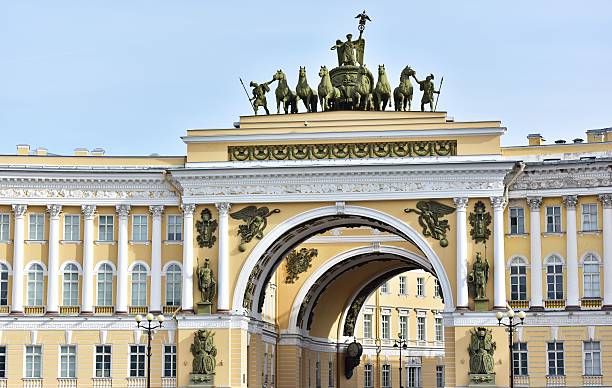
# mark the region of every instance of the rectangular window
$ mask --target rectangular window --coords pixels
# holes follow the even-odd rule
[[[390,320],[391,316],[389,315],[382,315],[381,318],[381,331],[382,339],[390,339]]]
[[[321,388],[321,372],[320,361],[316,361],[315,368],[315,376],[316,388]]]
[[[563,342],[551,342],[547,344],[548,366],[548,376],[561,376],[565,375],[564,366],[564,359]]]
[[[382,367],[382,387],[389,388],[391,387],[391,365],[385,363]]]
[[[417,388],[421,387],[421,367],[419,366],[411,366],[409,367],[408,368],[408,377],[407,375],[408,383],[408,387],[411,388]]]
[[[399,318],[400,334],[403,339],[407,339],[408,337],[408,316],[402,315]]]
[[[526,288],[527,279],[526,274],[526,265],[512,265],[510,274],[511,296],[510,296],[512,301],[523,301],[527,299]]]
[[[445,384],[444,379],[444,366],[440,365],[437,365],[436,368],[436,388],[444,388]]]
[[[600,341],[585,341],[584,344],[584,366],[585,364],[584,374],[587,376],[602,376],[601,365]]]
[[[363,317],[363,332],[364,338],[372,338],[372,314],[364,314]]]
[[[0,378],[5,378],[7,377],[6,372],[6,357],[7,355],[6,350],[6,346],[0,346]]]
[[[364,364],[364,387],[369,388],[373,387],[373,378],[372,374],[373,370],[372,368],[372,364]]]
[[[418,277],[417,280],[417,296],[423,297],[424,295],[425,297],[424,286],[424,278],[422,277]]]
[[[40,241],[44,240],[44,221],[45,217],[44,214],[29,214],[29,240],[35,240]]]
[[[441,298],[442,296],[441,286],[439,281],[436,277],[434,280],[434,297],[437,298]]]
[[[63,296],[62,300],[64,306],[79,306],[79,273],[75,271],[64,270],[63,277],[63,283],[62,292]],[[75,265],[70,265],[67,267],[74,266]]]
[[[406,276],[400,276],[399,279],[399,294],[404,295],[406,294]]]
[[[29,378],[41,378],[42,376],[41,372],[42,354],[42,347],[39,345],[30,345],[26,347],[25,370],[24,377]]]
[[[597,204],[582,204],[582,231],[594,231],[598,230],[598,209]]]
[[[111,345],[97,345],[95,348],[96,352],[95,357],[95,377],[111,377]]]
[[[99,228],[98,241],[114,241],[114,216],[110,215],[99,215]]]
[[[129,377],[145,377],[145,358],[146,360],[145,345],[130,345],[130,368]]]
[[[527,343],[520,342],[513,344],[513,365],[514,375],[521,376],[528,376],[528,360]]]
[[[69,241],[80,241],[80,215],[64,215],[64,240]]]
[[[383,293],[389,293],[388,281],[387,283],[386,281],[381,285],[380,290],[380,292]]]
[[[435,320],[435,340],[439,342],[443,341],[443,319],[440,317],[436,317]]]
[[[525,234],[524,221],[524,208],[510,208],[510,234]]]
[[[132,241],[143,242],[148,240],[148,215],[133,215],[132,222]]]
[[[176,345],[164,345],[164,371],[163,377],[176,377]]]
[[[418,316],[420,317],[417,317],[417,339],[420,341],[425,341],[426,339],[426,326],[425,328],[426,322],[426,317],[422,316]]]
[[[179,215],[167,215],[167,241],[182,241],[183,218]]]
[[[561,233],[561,206],[546,206],[546,233]]]
[[[10,215],[8,214],[0,214],[0,241],[9,241],[10,237]]]
[[[328,363],[328,387],[334,387],[334,379],[333,366],[333,362],[330,360]]]
[[[60,348],[60,378],[76,378],[76,345],[62,345]]]

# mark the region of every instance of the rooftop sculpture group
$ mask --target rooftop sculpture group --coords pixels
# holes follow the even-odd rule
[[[374,76],[364,63],[364,54],[366,43],[363,34],[367,22],[371,20],[365,12],[357,14],[359,35],[355,41],[352,34],[346,34],[346,42],[338,39],[331,49],[337,52],[338,66],[331,69],[321,65],[319,72],[320,82],[316,89],[309,87],[305,67],[299,67],[298,80],[295,92],[289,87],[285,73],[279,68],[270,81],[259,83],[252,81],[249,85],[252,89],[252,97],[241,80],[256,116],[260,106],[269,115],[266,96],[272,83],[278,82],[275,94],[278,113],[298,113],[298,105],[303,106],[307,112],[316,112],[319,108],[324,111],[337,110],[383,110],[394,105],[396,111],[410,110],[413,93],[411,78],[419,85],[419,89],[423,92],[421,102],[421,112],[429,105],[429,111],[435,111],[437,102],[434,98],[434,93],[439,95],[441,84],[437,91],[434,84],[434,75],[430,74],[423,80],[418,79],[415,72],[410,66],[406,66],[401,73],[399,85],[394,89],[390,85],[384,64],[378,66],[377,73],[378,79],[376,83]]]

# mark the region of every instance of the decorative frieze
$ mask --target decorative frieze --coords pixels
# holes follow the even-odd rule
[[[300,160],[338,159],[361,158],[393,158],[439,156],[455,156],[457,152],[457,142],[453,140],[435,140],[433,141],[411,141],[389,142],[347,143],[301,144],[256,145],[236,146],[228,146],[229,161]]]

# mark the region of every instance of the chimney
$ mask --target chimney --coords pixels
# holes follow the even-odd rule
[[[94,156],[104,156],[105,152],[105,150],[101,148],[96,148],[92,150],[91,151],[91,155]]]
[[[89,151],[85,148],[78,148],[74,149],[74,156],[89,156]]]
[[[586,135],[587,133],[587,141],[588,143],[592,143],[603,142],[604,132],[604,130],[600,129],[594,129],[592,130],[587,130]]]
[[[612,127],[610,128],[606,128],[602,131],[605,131],[604,140],[602,141],[608,142],[612,142]]]
[[[527,137],[529,146],[540,146],[545,140],[542,136],[542,135],[538,133],[533,133],[535,134],[529,134]]]
[[[48,150],[46,148],[42,147],[38,147],[36,150],[36,155],[39,156],[46,156],[48,154]]]
[[[30,149],[30,145],[26,144],[18,144],[17,147],[17,155],[29,155]]]

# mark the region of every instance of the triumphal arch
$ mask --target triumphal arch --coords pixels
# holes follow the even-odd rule
[[[509,334],[498,324],[497,313],[524,310],[527,317],[513,334],[513,383],[518,386],[611,386],[610,353],[612,293],[612,179],[610,168],[612,129],[588,130],[585,140],[545,142],[539,134],[530,134],[526,145],[503,147],[500,142],[507,129],[497,119],[465,122],[436,110],[436,100],[443,91],[438,79],[406,66],[388,77],[383,64],[372,73],[364,64],[366,12],[358,15],[358,39],[338,40],[329,55],[338,65],[318,68],[319,86],[308,87],[308,69],[300,67],[294,89],[281,69],[273,73],[271,81],[250,83],[246,91],[255,115],[246,115],[227,129],[189,129],[182,139],[186,146],[186,156],[110,157],[101,150],[76,149],[75,155],[61,156],[20,144],[16,154],[0,157],[0,387],[146,387],[147,335],[133,320],[138,315],[166,316],[151,341],[151,387],[184,387],[421,387],[510,386]],[[389,84],[397,75],[398,87]]]

